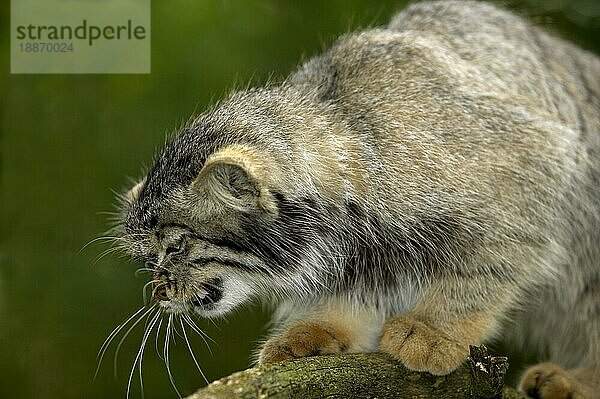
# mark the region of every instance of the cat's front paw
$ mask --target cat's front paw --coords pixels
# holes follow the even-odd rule
[[[570,372],[553,363],[540,363],[528,369],[524,374],[520,383],[520,389],[532,398],[541,399],[585,399],[600,398],[600,393],[592,395],[590,387],[586,386],[580,381]]]
[[[333,354],[347,352],[349,345],[348,335],[340,329],[326,322],[320,322],[302,321],[293,324],[281,333],[274,336],[267,340],[260,353],[259,358],[259,363],[271,363],[278,362],[295,358],[320,355],[325,354]]]
[[[455,370],[468,356],[468,345],[464,345],[443,332],[409,316],[399,316],[389,320],[384,326],[380,342],[380,350],[389,354],[400,361],[408,368],[419,371],[425,371],[437,375],[445,375]]]

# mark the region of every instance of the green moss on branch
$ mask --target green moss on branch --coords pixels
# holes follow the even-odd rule
[[[504,375],[509,366],[506,358],[488,356],[485,347],[472,347],[470,360],[454,372],[445,376],[434,376],[428,373],[421,373],[409,370],[397,361],[382,353],[333,355],[303,358],[277,364],[263,365],[233,374],[217,381],[191,395],[188,399],[231,399],[262,398],[267,399],[300,398],[304,399],[321,398],[460,398],[491,398],[526,399],[524,395],[512,389],[504,388]]]

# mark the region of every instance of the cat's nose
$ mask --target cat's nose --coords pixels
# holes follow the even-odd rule
[[[152,285],[153,288],[152,293],[153,297],[158,301],[166,301],[170,300],[167,292],[170,285],[167,276],[163,273],[153,275],[155,276]]]
[[[154,282],[153,285],[153,296],[156,300],[161,301],[168,301],[169,299],[168,295],[167,294],[167,289],[168,283],[166,282]]]

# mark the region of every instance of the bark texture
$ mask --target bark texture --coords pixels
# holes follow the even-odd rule
[[[381,353],[333,355],[302,358],[276,364],[263,365],[236,373],[214,382],[187,398],[192,399],[300,398],[304,399],[321,398],[441,398],[490,398],[523,399],[528,397],[512,389],[504,387],[504,376],[508,368],[508,358],[488,356],[485,347],[471,347],[471,356],[467,362],[454,372],[445,376],[438,376],[409,370],[400,363],[387,355]]]

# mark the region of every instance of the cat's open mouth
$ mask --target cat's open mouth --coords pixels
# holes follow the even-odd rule
[[[157,282],[153,292],[154,298],[166,312],[175,314],[186,313],[193,311],[203,317],[210,317],[223,315],[250,298],[252,291],[246,282],[229,275],[221,275],[221,276],[204,279],[193,284],[189,284],[188,288],[194,287],[194,290],[179,293],[175,291],[176,287],[175,283],[171,282]]]
[[[196,307],[202,308],[204,310],[209,310],[214,308],[215,304],[219,302],[223,297],[223,280],[218,277],[217,278],[213,278],[201,284],[199,292],[195,294],[191,300],[192,305]]]
[[[177,313],[184,313],[188,311],[193,307],[198,313],[214,312],[218,307],[224,296],[224,283],[222,277],[213,277],[197,285],[197,289],[192,293],[188,293],[187,297],[182,297],[175,292],[175,284],[168,281],[160,281],[155,283],[153,294],[154,298],[165,308],[170,312]]]

